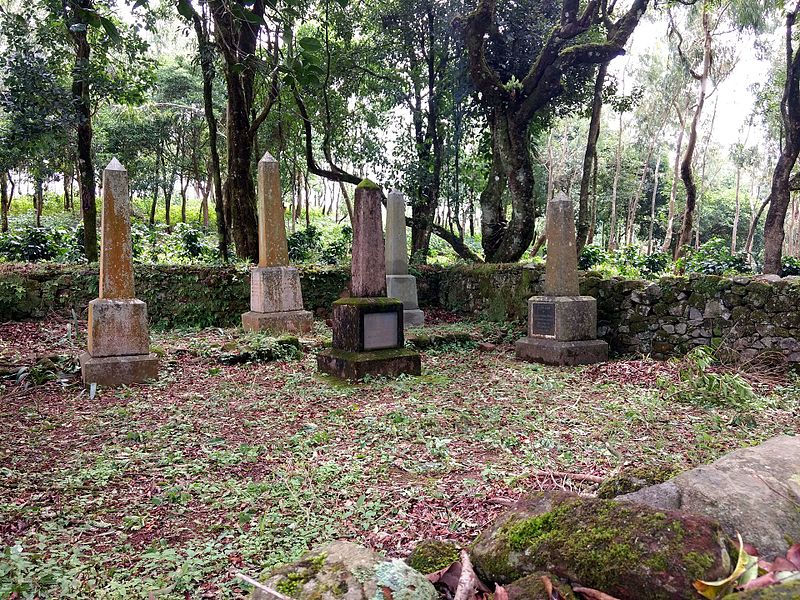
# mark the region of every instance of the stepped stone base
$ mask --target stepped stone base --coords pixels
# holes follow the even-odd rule
[[[414,309],[410,310],[403,310],[404,318],[404,327],[418,327],[424,325],[424,312],[419,309]]]
[[[404,374],[421,375],[421,361],[419,353],[405,348],[395,348],[382,350],[363,352],[351,352],[334,349],[327,349],[317,354],[317,363],[319,371],[349,380],[358,380],[367,375],[394,377]]]
[[[244,330],[249,332],[256,331],[261,331],[276,334],[288,333],[297,334],[303,334],[311,331],[313,324],[313,316],[311,312],[303,310],[294,310],[296,311],[274,312],[265,313],[250,311],[242,315],[242,323]]]
[[[87,351],[80,356],[82,379],[84,384],[95,383],[101,385],[125,385],[133,383],[142,383],[158,377],[158,359],[155,354],[146,354],[123,356],[93,357]]]
[[[537,338],[527,337],[516,341],[516,357],[522,360],[558,366],[570,366],[588,364],[606,361],[608,357],[608,344],[602,340],[561,341],[545,338]]]

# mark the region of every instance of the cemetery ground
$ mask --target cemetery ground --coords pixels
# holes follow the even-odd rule
[[[423,348],[423,376],[390,380],[378,378],[353,385],[318,375],[313,354],[331,334],[324,322],[316,321],[313,335],[301,340],[301,350],[237,330],[152,331],[152,347],[161,357],[161,378],[152,384],[100,390],[92,398],[79,382],[75,358],[85,347],[85,323],[58,319],[0,324],[0,365],[7,375],[0,381],[0,595],[128,598],[245,597],[250,588],[234,578],[238,571],[258,578],[275,565],[297,558],[310,545],[338,538],[354,541],[394,556],[404,556],[420,539],[437,538],[465,544],[514,500],[537,489],[566,489],[593,494],[599,482],[627,466],[681,470],[712,461],[724,453],[783,433],[800,434],[800,380],[788,373],[744,373],[757,395],[749,404],[687,402],[680,383],[681,364],[631,357],[589,367],[555,368],[519,362],[514,358],[513,341],[522,335],[523,324],[499,325],[476,321],[458,322],[448,314],[432,312],[426,334],[441,342]]]

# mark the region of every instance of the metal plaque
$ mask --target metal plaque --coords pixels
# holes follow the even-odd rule
[[[555,336],[555,303],[550,303],[537,302],[532,304],[532,335]]]
[[[398,312],[382,312],[380,313],[368,313],[363,315],[364,337],[364,350],[375,350],[391,348],[396,348],[398,345]]]

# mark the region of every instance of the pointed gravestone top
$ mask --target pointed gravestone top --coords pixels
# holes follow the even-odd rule
[[[276,163],[278,162],[268,151],[264,153],[264,154],[260,160],[259,163]]]
[[[120,163],[116,157],[113,157],[105,169],[105,170],[110,171],[126,171],[125,167]]]
[[[99,298],[104,299],[131,299],[135,297],[133,271],[130,223],[130,207],[127,171],[117,159],[113,159],[103,173],[103,209],[101,223],[101,246]]]
[[[259,255],[259,268],[269,267],[289,266],[288,249],[284,217],[284,210],[281,199],[280,174],[279,164],[276,159],[266,152],[258,164],[258,195]]]
[[[381,297],[386,295],[386,276],[384,239],[383,235],[381,202],[382,194],[380,187],[366,178],[357,186],[355,194],[354,221],[351,274],[352,278],[352,296],[357,298],[362,297]]]
[[[405,200],[403,194],[398,191],[393,191],[388,194],[387,205],[385,251],[386,275],[408,275],[408,261],[405,216]]]
[[[548,202],[546,212],[547,257],[546,264],[544,294],[550,296],[579,296],[576,238],[573,207],[572,202],[566,194],[560,192]]]

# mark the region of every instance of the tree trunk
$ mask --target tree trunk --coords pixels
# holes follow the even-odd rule
[[[735,254],[736,252],[738,228],[739,224],[741,207],[740,204],[740,189],[741,165],[737,165],[735,188],[735,210],[732,228],[731,245],[731,254]]]
[[[9,226],[8,219],[8,215],[10,208],[10,196],[8,190],[8,185],[9,179],[8,172],[4,170],[0,170],[0,233],[4,233],[8,232]]]
[[[654,183],[651,201],[650,220],[648,234],[648,245],[647,254],[650,255],[653,253],[653,239],[657,193],[659,180],[660,160],[660,155],[657,159],[654,177]]]
[[[88,24],[85,16],[95,11],[90,0],[74,0],[69,3],[74,17],[65,23],[75,47],[75,58],[72,75],[71,94],[77,120],[77,165],[79,189],[84,229],[84,248],[88,263],[98,262],[96,198],[95,191],[95,177],[92,153],[92,141],[93,133],[89,79],[90,61],[90,46],[88,40]]]
[[[615,171],[612,186],[611,207],[610,216],[608,248],[611,252],[617,248],[617,199],[618,189],[621,167],[622,141],[623,125],[623,113],[619,112],[619,127],[617,145],[615,159]]]
[[[673,178],[668,209],[667,221],[664,241],[661,248],[662,252],[668,252],[671,246],[674,226],[675,208],[677,192],[677,187],[680,175],[680,160],[682,149],[682,145],[685,132],[685,123],[682,111],[676,105],[680,123],[680,128],[676,144],[676,150],[673,173]]]
[[[596,228],[598,203],[597,192],[598,166],[598,159],[596,151],[592,163],[592,198],[591,221],[587,236],[587,245],[591,245],[593,242]]]
[[[493,158],[492,169],[485,193],[481,195],[483,246],[486,262],[517,262],[532,243],[535,221],[533,194],[533,172],[529,150],[528,125],[517,123],[507,111],[494,109],[492,119]],[[512,211],[510,222],[506,218],[506,211],[503,200],[503,189],[507,182]]]
[[[577,251],[579,255],[583,247],[588,243],[591,217],[589,202],[589,191],[600,128],[603,94],[603,87],[609,63],[608,62],[600,64],[596,77],[592,105],[592,109],[587,142],[583,162],[583,167],[580,185],[577,230]]]
[[[41,227],[41,218],[43,210],[43,182],[41,176],[36,176],[35,181],[34,201],[35,213],[35,227]]]
[[[698,97],[689,133],[686,150],[681,163],[680,173],[686,192],[686,203],[680,232],[674,254],[675,260],[683,255],[683,247],[690,242],[693,225],[697,199],[697,191],[692,164],[697,141],[699,124],[706,97],[706,88],[711,66],[712,42],[710,17],[704,3],[702,19],[704,36],[703,69],[699,76],[699,88]]]

